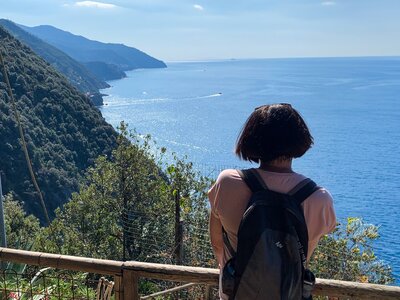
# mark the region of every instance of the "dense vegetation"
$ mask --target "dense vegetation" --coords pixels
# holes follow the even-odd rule
[[[106,73],[96,73],[102,78],[109,78],[110,74],[108,72],[111,64],[120,71],[125,71],[140,68],[166,68],[165,63],[152,57],[145,53],[135,48],[126,46],[122,44],[104,43],[96,41],[90,40],[84,37],[75,35],[51,26],[43,25],[34,27],[21,26],[23,29],[37,36],[43,40],[63,51],[73,58],[80,62],[87,63],[91,62],[104,63],[103,68],[97,68],[97,72],[105,69]],[[121,78],[119,72],[112,73],[119,77],[110,79],[117,79]]]
[[[321,239],[317,248],[314,252],[311,260],[310,267],[317,277],[321,278],[361,282],[365,282],[383,284],[392,283],[394,280],[391,267],[386,263],[378,259],[373,250],[373,243],[379,238],[378,227],[374,225],[365,223],[362,219],[349,217],[346,224],[339,224],[333,233],[325,236]]]
[[[205,260],[205,249],[210,250],[208,235],[198,235],[208,231],[207,189],[211,182],[200,175],[193,169],[191,164],[175,157],[169,164],[165,163],[165,151],[156,152],[148,137],[143,139],[134,134],[130,134],[122,124],[122,133],[118,139],[118,148],[108,157],[102,156],[97,159],[94,167],[89,168],[86,178],[81,187],[79,193],[74,193],[71,200],[63,208],[57,210],[56,217],[49,228],[45,230],[37,245],[42,251],[120,260],[124,258],[128,259],[166,263],[180,262],[189,265],[210,265],[209,261]],[[184,231],[182,239],[183,252],[181,257],[177,258],[175,248],[176,203],[179,207],[179,221],[184,220]]]
[[[116,143],[116,134],[111,125],[107,124],[99,112],[85,96],[72,87],[66,79],[51,66],[25,46],[0,27],[0,50],[3,54],[18,108],[25,131],[25,136],[35,172],[42,190],[49,213],[53,213],[55,209],[68,200],[72,192],[77,190],[79,179],[83,171],[92,164],[99,155],[110,154]],[[40,217],[43,221],[43,214],[29,176],[26,162],[22,151],[15,117],[7,91],[3,74],[0,74],[0,161],[3,190],[7,192],[13,192],[18,200],[23,200],[26,211]]]
[[[2,26],[17,39],[29,47],[38,55],[49,63],[66,77],[74,87],[84,93],[95,95],[99,93],[99,89],[106,88],[110,86],[103,80],[107,79],[101,79],[91,72],[82,64],[73,59],[62,51],[27,32],[14,23],[8,20],[0,19],[0,25]],[[103,103],[94,102],[94,104],[98,105]]]

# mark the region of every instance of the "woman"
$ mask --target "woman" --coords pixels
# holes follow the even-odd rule
[[[250,116],[246,122],[238,139],[235,152],[241,159],[259,164],[257,171],[269,189],[281,193],[287,193],[307,177],[292,171],[292,160],[302,156],[313,145],[313,139],[306,124],[298,112],[289,104],[274,104],[258,107]],[[238,228],[251,196],[251,191],[239,174],[237,170],[229,169],[221,172],[217,180],[208,193],[211,207],[210,222],[210,233],[212,246],[221,270],[230,258],[230,251],[224,246],[222,227],[226,231],[232,247],[236,250]],[[307,259],[309,259],[319,240],[322,236],[332,231],[335,227],[336,221],[332,198],[327,189],[321,188],[315,192],[303,202],[303,210],[307,226],[309,242]],[[220,299],[229,299],[222,293],[220,287]]]

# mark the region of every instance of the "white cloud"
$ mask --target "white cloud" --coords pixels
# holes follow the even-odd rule
[[[331,6],[336,5],[336,2],[334,1],[325,1],[321,2],[321,5],[327,6]]]
[[[118,6],[115,5],[113,4],[99,2],[93,1],[79,1],[81,2],[77,2],[73,5],[80,7],[101,8],[99,9],[112,9]]]
[[[198,4],[194,4],[193,6],[196,10],[201,11],[205,10],[204,9],[203,6],[202,6]]]

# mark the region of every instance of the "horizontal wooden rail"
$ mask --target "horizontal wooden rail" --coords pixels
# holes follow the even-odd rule
[[[193,283],[190,283],[186,284],[169,289],[159,292],[154,293],[147,296],[144,296],[139,299],[143,300],[152,299],[157,297],[160,296],[164,296],[171,293],[185,289],[189,288],[190,287],[198,285],[199,284]]]
[[[353,282],[345,281],[333,280],[321,279],[317,279],[313,294],[316,295],[335,297],[342,299],[363,299],[367,300],[371,299],[400,300],[400,287],[396,286],[391,286],[374,284]]]
[[[35,252],[5,248],[0,248],[0,261],[4,262],[8,261],[46,267],[53,267],[58,269],[62,269],[117,276],[122,283],[121,289],[121,293],[129,294],[136,293],[137,285],[133,290],[132,286],[127,286],[126,283],[131,281],[124,279],[124,274],[132,277],[132,285],[140,277],[180,282],[200,283],[217,286],[219,270],[216,269],[148,263],[132,261],[124,262],[63,255]],[[400,299],[400,287],[363,283],[321,279],[317,279],[314,295],[319,295],[349,299]],[[117,299],[139,299],[137,295],[131,298],[123,297]],[[119,292],[119,283],[117,286]]]
[[[0,261],[5,262],[9,261],[44,267],[52,267],[57,269],[61,269],[95,273],[106,275],[122,274],[123,262],[108,260],[97,259],[82,257],[45,253],[5,248],[0,247]]]
[[[124,269],[132,270],[140,277],[156,279],[179,282],[188,282],[209,284],[214,285],[218,285],[219,270],[217,269],[184,266],[163,264],[144,263],[142,262],[130,261],[124,263]]]

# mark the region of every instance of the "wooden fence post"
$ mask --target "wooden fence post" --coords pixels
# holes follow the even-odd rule
[[[123,300],[123,293],[122,276],[120,275],[114,275],[114,286],[115,300]]]
[[[175,252],[174,250],[175,262],[176,264],[181,265],[183,264],[183,222],[181,218],[180,195],[179,190],[175,190],[174,196],[175,206]]]
[[[211,300],[212,298],[212,286],[210,285],[206,285],[205,292],[205,300]]]
[[[138,289],[138,277],[133,270],[125,269],[123,269],[122,275],[123,291],[123,300],[140,300]]]

